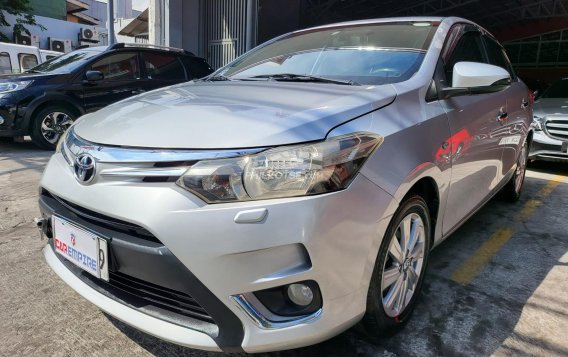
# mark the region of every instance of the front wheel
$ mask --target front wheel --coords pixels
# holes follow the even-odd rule
[[[527,141],[526,140],[521,149],[517,162],[515,171],[509,182],[503,188],[501,192],[501,197],[505,200],[511,202],[515,202],[519,200],[522,190],[524,182],[525,176],[528,160],[528,156],[529,150]]]
[[[369,288],[367,299],[367,309],[363,322],[367,330],[372,337],[392,333],[409,319],[419,297],[426,268],[430,244],[430,220],[429,211],[426,203],[420,196],[413,196],[403,202],[391,222],[381,245],[375,265]]]
[[[39,111],[32,119],[31,137],[34,144],[43,149],[50,150],[54,150],[60,138],[63,134],[72,124],[76,117],[71,111],[66,108],[57,106],[49,106]]]

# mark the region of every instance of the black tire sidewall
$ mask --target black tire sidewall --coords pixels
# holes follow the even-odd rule
[[[41,132],[41,123],[46,116],[50,113],[56,112],[60,112],[64,113],[70,117],[74,121],[76,120],[77,116],[70,110],[64,107],[56,106],[49,106],[42,109],[33,116],[32,121],[30,133],[31,138],[33,143],[37,146],[42,149],[49,150],[53,150],[57,147],[57,143],[53,144],[47,141],[43,136]]]
[[[523,144],[525,150],[526,162],[523,174],[525,177],[523,177],[523,181],[518,191],[517,191],[515,186],[517,175],[516,168],[511,178],[503,188],[501,192],[501,198],[507,201],[511,202],[515,202],[519,200],[522,193],[522,190],[524,186],[524,181],[526,177],[526,172],[528,162],[528,158],[530,147],[526,140]],[[519,164],[520,156],[517,159],[517,165]]]
[[[385,236],[381,244],[374,268],[367,297],[367,310],[364,320],[368,332],[371,336],[382,335],[388,335],[393,333],[408,320],[412,313],[420,296],[424,277],[427,267],[430,245],[431,235],[430,214],[426,202],[419,196],[412,196],[403,202],[393,217],[386,232]],[[395,318],[388,316],[385,312],[382,303],[382,297],[381,286],[383,267],[388,254],[388,249],[395,233],[402,219],[412,213],[416,213],[422,218],[425,230],[425,248],[423,264],[416,290],[414,295],[405,309],[400,315]]]

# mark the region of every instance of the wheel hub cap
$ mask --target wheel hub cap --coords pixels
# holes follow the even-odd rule
[[[388,254],[385,260],[382,277],[381,288],[382,303],[386,314],[391,317],[396,317],[400,315],[408,305],[415,293],[422,271],[424,257],[425,241],[426,237],[422,219],[417,213],[409,213],[400,223],[394,235],[391,239]]]

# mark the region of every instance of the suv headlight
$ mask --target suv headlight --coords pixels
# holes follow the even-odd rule
[[[229,159],[209,160],[201,161],[192,166],[177,182],[179,186],[197,195],[209,203],[256,200],[320,194],[336,191],[346,188],[358,172],[367,158],[384,142],[381,136],[368,133],[355,133],[330,139],[322,142],[274,148],[257,154]]]
[[[25,81],[7,82],[0,83],[0,94],[2,94],[19,90],[23,89],[30,85],[30,84],[34,81],[30,80],[29,81]]]
[[[542,128],[543,123],[542,120],[544,118],[534,115],[533,118],[532,127],[533,127],[535,131],[540,131],[544,130]]]

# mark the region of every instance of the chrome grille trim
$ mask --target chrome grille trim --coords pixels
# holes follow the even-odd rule
[[[183,176],[184,172],[188,170],[189,166],[175,169],[154,168],[140,169],[111,169],[101,170],[100,175],[110,177],[178,177]]]
[[[64,150],[67,150],[66,155],[70,156],[69,159],[72,163],[76,156],[82,153],[87,153],[94,157],[98,163],[146,163],[198,161],[208,159],[218,159],[236,157],[253,154],[266,150],[268,148],[235,149],[215,150],[160,149],[138,148],[111,146],[107,146],[90,142],[81,138],[70,129],[65,140]]]
[[[544,125],[544,129],[548,136],[558,140],[568,141],[568,117],[564,116],[549,116],[545,118]]]

